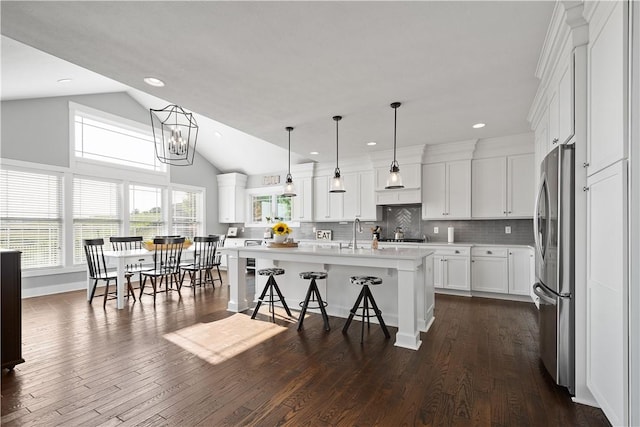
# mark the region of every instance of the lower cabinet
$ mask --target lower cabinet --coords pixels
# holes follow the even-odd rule
[[[469,291],[471,282],[470,278],[469,261],[469,247],[464,247],[455,249],[446,248],[442,249],[435,249],[434,260],[434,287],[438,288]]]
[[[499,248],[495,249],[491,248],[476,248],[472,248],[471,273],[472,289],[478,291],[501,293],[507,293],[509,286],[508,280],[509,276],[507,253],[507,248]]]
[[[471,255],[471,289],[475,291],[530,296],[533,282],[533,249],[525,247],[499,247],[477,246],[472,248]]]
[[[509,294],[522,295],[531,295],[535,272],[534,271],[534,256],[533,249],[529,248],[509,248],[508,260],[509,262]]]

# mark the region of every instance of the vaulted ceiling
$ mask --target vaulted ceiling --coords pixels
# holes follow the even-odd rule
[[[335,124],[331,117],[338,114],[345,118],[340,122],[340,157],[356,157],[373,150],[387,150],[392,147],[393,111],[388,105],[395,100],[404,103],[398,110],[398,147],[442,143],[523,133],[530,130],[526,117],[538,84],[534,71],[555,2],[542,1],[396,2],[262,2],[163,2],[114,2],[2,1],[1,6],[1,34],[110,79],[150,105],[161,100],[176,103],[211,120],[209,126],[226,126],[221,141],[201,137],[199,148],[220,170],[239,170],[250,173],[262,173],[272,157],[281,156],[287,142],[285,126],[295,126],[292,136],[293,163],[311,160],[332,162],[335,158]],[[18,77],[10,81],[2,77],[3,99],[53,95],[18,88]],[[145,76],[155,76],[167,83],[164,88],[153,88],[142,82]],[[53,85],[60,77],[47,68],[40,70]],[[2,68],[10,69],[3,38]],[[245,140],[231,132],[231,127],[246,133]],[[482,130],[470,127],[479,121],[487,124]],[[33,83],[36,77],[14,72]],[[15,67],[20,55],[13,55],[11,64]],[[96,92],[110,89],[96,87]]]

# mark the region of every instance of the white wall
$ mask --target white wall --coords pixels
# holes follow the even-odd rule
[[[150,123],[149,111],[124,92],[114,93],[4,101],[1,105],[1,143],[0,152],[1,158],[61,167],[69,167],[69,105],[70,101],[145,124]],[[225,233],[226,227],[218,224],[218,193],[216,176],[220,171],[200,155],[196,153],[194,166],[170,167],[171,183],[197,186],[206,188],[206,202],[205,232],[214,234]],[[87,274],[83,271],[39,276],[26,275],[23,279],[23,296],[32,296],[84,288]],[[199,140],[198,145],[207,143],[207,141]]]

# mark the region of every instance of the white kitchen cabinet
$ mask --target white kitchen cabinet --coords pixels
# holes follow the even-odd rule
[[[551,79],[548,110],[548,131],[547,152],[552,150],[556,145],[564,143],[574,135],[574,125],[575,121],[574,104],[574,58],[572,50],[571,40],[568,38],[560,55],[561,59],[558,64]]]
[[[525,218],[531,218],[533,214],[535,195],[534,154],[519,155],[478,159],[472,160],[472,218],[498,218],[502,217]]]
[[[403,184],[405,189],[419,189],[421,185],[421,163],[416,163],[414,164],[400,164],[400,173],[402,177]],[[389,174],[389,167],[376,167],[375,172],[376,185],[375,187],[376,191],[386,190],[385,188]],[[391,191],[390,189],[385,191]]]
[[[627,156],[627,148],[625,136],[626,77],[627,63],[625,48],[626,44],[625,26],[626,2],[599,2],[589,27],[588,66],[588,84],[587,157],[587,174],[591,175]]]
[[[317,176],[313,178],[313,202],[314,220],[319,222],[338,221],[343,220],[343,215],[344,193],[329,193],[329,186],[330,180],[333,176]]]
[[[467,291],[470,290],[470,248],[466,247],[448,248],[450,247],[432,248],[430,249],[435,249],[434,256],[434,287],[438,288]]]
[[[237,223],[244,222],[244,215],[245,211],[244,207],[247,176],[239,173],[230,173],[228,174],[222,174],[217,176],[218,188],[218,221],[221,223]]]
[[[423,165],[422,202],[422,219],[462,219],[471,217],[471,160],[466,160],[429,164]]]
[[[305,178],[294,179],[296,190],[296,195],[293,199],[293,211],[292,218],[294,221],[305,222],[309,222],[313,221],[313,185],[312,178]]]
[[[422,168],[421,163],[413,164],[400,165],[400,172],[402,177],[404,189],[389,190],[385,189],[387,178],[389,174],[389,168],[381,167],[375,168],[375,204],[380,205],[406,204],[421,203],[421,190],[420,190],[422,178],[421,179]]]
[[[531,295],[532,291],[532,287],[534,280],[534,269],[532,268],[534,261],[534,254],[532,248],[508,248],[508,255],[509,272],[508,289],[509,294],[520,295]]]
[[[627,215],[627,160],[622,160],[589,177],[587,181],[587,312],[587,386],[613,425],[627,425],[628,401],[628,303],[628,269],[627,256],[628,240]]]
[[[376,209],[374,193],[373,171],[357,172],[342,174],[347,191],[343,196],[344,200],[343,205],[343,219],[348,220],[352,220],[356,219],[376,221]]]
[[[472,248],[471,255],[471,289],[475,291],[502,293],[508,293],[508,282],[509,276],[507,248],[483,247],[479,246]]]
[[[524,155],[507,156],[507,217],[532,217],[533,215],[535,200],[535,175],[534,154],[526,154]]]

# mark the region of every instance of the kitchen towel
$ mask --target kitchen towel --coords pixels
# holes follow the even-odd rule
[[[448,227],[448,243],[453,243],[454,241],[454,227]]]

